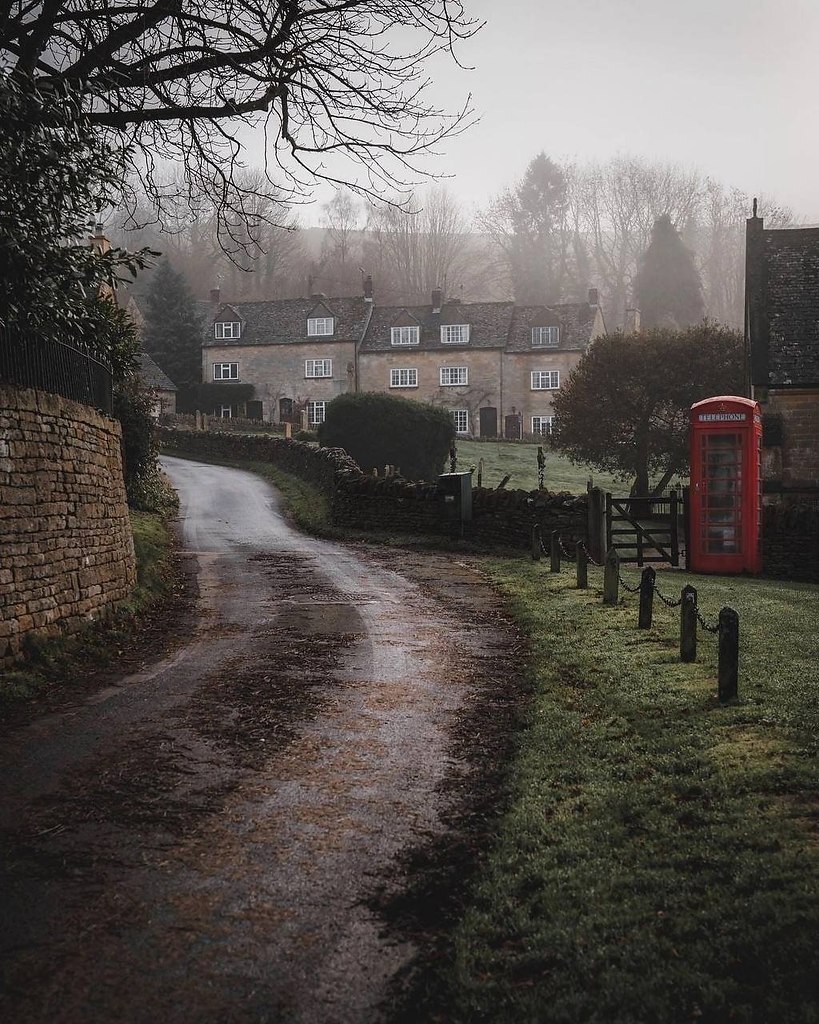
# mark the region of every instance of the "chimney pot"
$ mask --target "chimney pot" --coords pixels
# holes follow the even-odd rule
[[[215,304],[219,304],[220,300],[220,288],[217,287],[210,289],[210,299],[211,303]]]
[[[440,312],[443,301],[443,291],[437,288],[432,290],[432,302],[433,312]]]
[[[369,302],[373,302],[373,281],[371,275],[367,275],[363,284],[363,292],[365,301]]]
[[[591,306],[597,306],[599,303],[599,298],[598,289],[591,286],[588,290],[588,304]]]

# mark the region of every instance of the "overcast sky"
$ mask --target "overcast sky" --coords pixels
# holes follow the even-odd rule
[[[819,99],[819,0],[463,0],[468,11],[487,25],[459,51],[470,72],[436,64],[433,99],[451,108],[470,91],[481,122],[465,135],[449,142],[434,169],[454,176],[449,185],[465,203],[484,205],[489,197],[520,177],[530,159],[542,149],[553,158],[583,162],[627,154],[688,165],[753,195],[766,194],[788,204],[805,222],[819,222],[817,103]]]

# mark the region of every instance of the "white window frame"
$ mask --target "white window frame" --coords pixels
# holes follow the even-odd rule
[[[307,320],[307,337],[329,336],[334,333],[334,317],[314,317]]]
[[[390,388],[416,388],[418,385],[418,372],[417,368],[391,368],[390,373]]]
[[[233,340],[241,338],[241,323],[234,321],[221,321],[214,323],[214,337],[218,340],[224,340],[229,339]]]
[[[213,381],[235,381],[239,380],[239,362],[216,362],[212,364]]]
[[[229,405],[221,405],[219,412],[219,418],[228,418],[228,419],[232,418],[232,407]]]
[[[305,378],[332,378],[333,373],[332,368],[332,359],[327,358],[321,359],[307,359],[305,362]]]
[[[531,390],[558,390],[560,386],[560,371],[556,370],[531,371]]]
[[[470,325],[466,324],[449,324],[440,326],[440,338],[442,344],[468,344],[470,339]]]
[[[326,401],[309,401],[307,405],[308,421],[308,425],[312,426],[316,426],[324,422],[326,411]]]
[[[465,434],[469,432],[469,409],[459,409],[457,410],[452,410],[452,414],[457,434]]]
[[[531,434],[539,436],[546,436],[551,435],[553,428],[554,416],[532,416],[531,421]]]
[[[468,385],[468,367],[464,366],[453,367],[445,366],[439,368],[439,378],[440,386],[444,387],[453,386],[463,386]]]
[[[559,344],[560,326],[540,326],[538,327],[533,327],[531,333],[531,342],[533,347],[557,347]]]
[[[420,326],[409,326],[391,327],[391,344],[394,346],[403,346],[418,345],[420,342]]]

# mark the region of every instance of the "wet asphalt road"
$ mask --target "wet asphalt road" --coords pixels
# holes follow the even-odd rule
[[[343,547],[303,537],[282,520],[274,491],[256,477],[231,469],[166,458],[163,463],[181,497],[181,524],[199,587],[195,630],[182,648],[71,707],[11,733],[0,751],[0,837],[2,844],[0,955],[4,973],[0,1020],[22,1022],[186,1022],[376,1022],[389,1018],[391,981],[413,956],[412,945],[393,938],[371,905],[372,895],[404,885],[396,858],[441,832],[442,780],[463,769],[453,760],[448,729],[474,683],[478,651],[474,630],[459,612],[400,574],[400,555],[392,571]]]

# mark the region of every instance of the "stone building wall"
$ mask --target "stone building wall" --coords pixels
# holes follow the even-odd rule
[[[0,664],[9,664],[20,654],[24,638],[31,633],[48,634],[71,631],[107,612],[130,595],[136,580],[134,550],[123,477],[120,424],[86,406],[51,394],[0,385]]]
[[[819,493],[819,389],[792,388],[769,390],[761,407],[767,423],[775,422],[776,428],[773,437],[763,436],[764,474],[767,491],[771,493]]]

